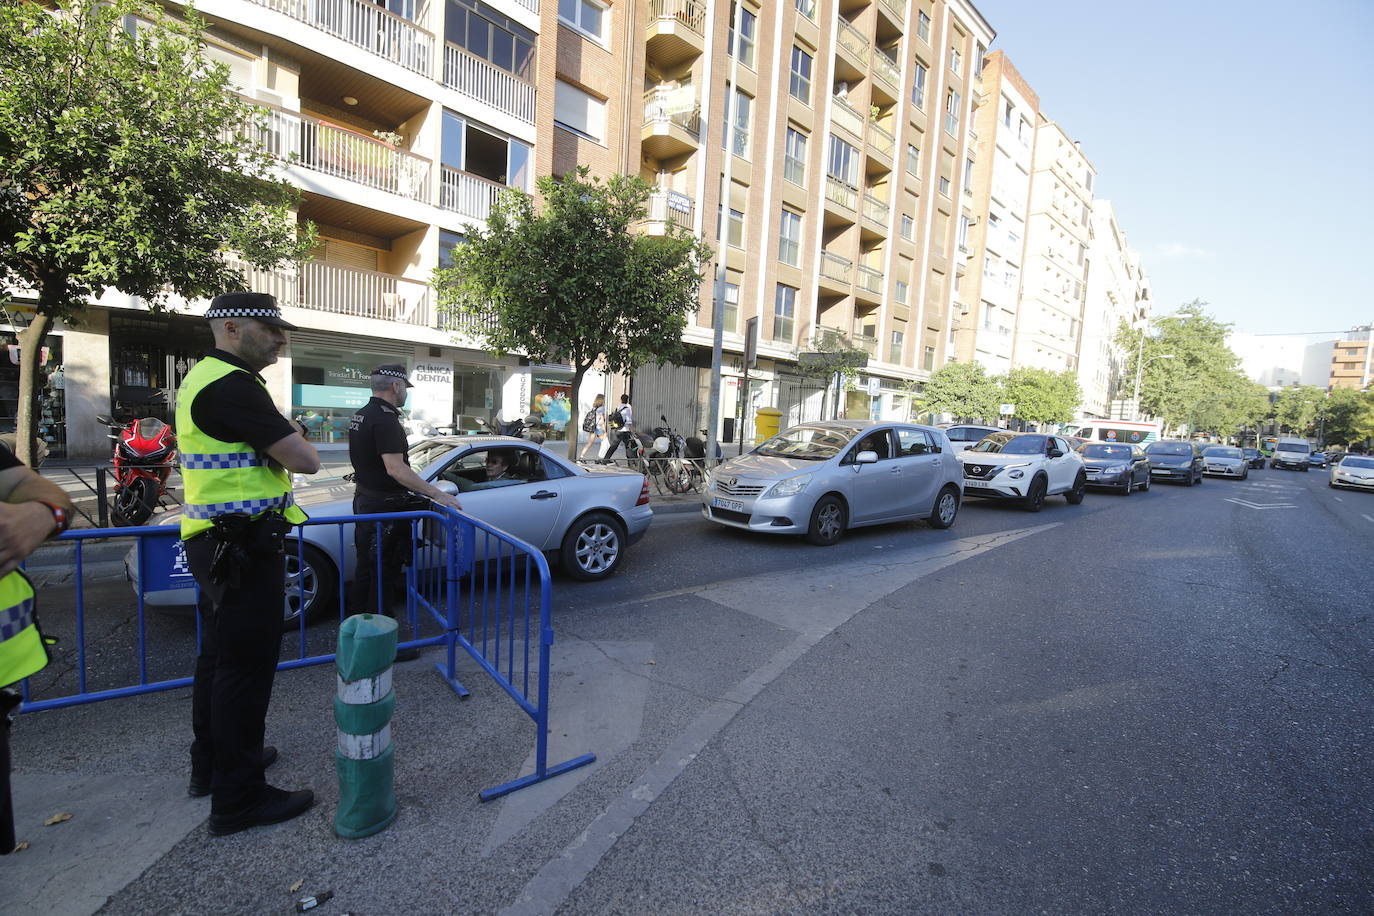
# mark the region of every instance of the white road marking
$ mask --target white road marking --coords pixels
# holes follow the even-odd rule
[[[1262,505],[1250,502],[1242,499],[1228,498],[1224,500],[1253,509],[1259,510],[1272,509],[1287,509],[1296,508],[1296,504],[1268,504]]]
[[[1362,517],[1369,522],[1374,523],[1374,517],[1364,514],[1362,514]]]
[[[1337,495],[1333,495],[1333,498],[1337,501],[1343,501],[1343,498]]]

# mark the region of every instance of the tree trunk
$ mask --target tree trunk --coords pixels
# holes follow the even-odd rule
[[[578,458],[578,441],[581,430],[581,417],[583,413],[579,399],[581,384],[588,369],[588,366],[574,365],[570,410],[571,416],[568,423],[568,456],[571,461],[576,462]]]
[[[18,333],[20,352],[20,374],[17,406],[16,439],[17,457],[30,467],[35,467],[35,458],[38,453],[37,442],[38,389],[36,383],[38,375],[41,347],[53,322],[51,316],[39,310],[30,325]]]

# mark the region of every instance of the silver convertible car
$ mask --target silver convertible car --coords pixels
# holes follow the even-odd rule
[[[610,468],[583,468],[524,439],[490,436],[428,437],[409,448],[409,462],[420,477],[449,492],[459,493],[464,513],[542,549],[559,563],[564,574],[580,580],[597,580],[613,574],[628,547],[646,533],[653,518],[646,477]],[[286,621],[293,621],[303,608],[307,618],[337,607],[338,572],[341,566],[346,581],[352,581],[355,563],[353,524],[344,525],[342,540],[337,525],[304,526],[303,568],[299,568],[294,532],[288,536]],[[151,605],[193,605],[194,586],[177,539],[148,539],[144,564],[148,586],[144,600]],[[353,484],[336,479],[301,485],[294,490],[297,503],[314,519],[352,514]],[[498,486],[484,485],[486,452],[498,448],[514,456],[510,478]],[[131,549],[125,565],[136,591],[139,585],[136,555]],[[170,513],[159,524],[180,524],[180,514]]]
[[[867,421],[819,421],[795,426],[763,442],[746,455],[726,461],[711,473],[703,498],[703,514],[709,520],[735,528],[777,534],[803,534],[812,544],[835,544],[848,528],[923,518],[934,528],[947,528],[954,522],[962,497],[961,469],[944,432],[934,427]]]

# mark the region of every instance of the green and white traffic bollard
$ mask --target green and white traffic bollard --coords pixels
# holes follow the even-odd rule
[[[338,736],[335,765],[339,783],[339,801],[334,821],[336,833],[344,838],[362,838],[382,831],[395,819],[397,808],[394,790],[394,755],[389,724],[394,711],[396,697],[392,688],[392,664],[395,658],[398,630],[396,620],[381,615],[362,614],[348,617],[340,627],[336,657],[337,679],[335,714]]]

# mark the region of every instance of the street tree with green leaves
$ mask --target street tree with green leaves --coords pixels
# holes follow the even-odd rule
[[[1360,391],[1348,388],[1336,388],[1331,391],[1324,406],[1325,434],[1327,443],[1339,443],[1348,447],[1353,447],[1374,438],[1374,391]]]
[[[859,370],[867,366],[869,361],[869,353],[855,345],[848,335],[834,329],[827,328],[818,330],[812,341],[812,349],[799,355],[798,370],[803,377],[826,380],[826,385],[822,408],[822,416],[826,414],[825,400],[831,400],[830,413],[838,416],[843,399],[840,380],[847,386],[853,384]]]
[[[700,288],[711,249],[687,230],[670,222],[662,236],[647,236],[634,229],[645,217],[651,186],[636,176],[614,175],[604,181],[582,167],[560,179],[545,175],[536,182],[543,209],[536,210],[535,198],[512,190],[501,195],[485,227],[474,227],[452,253],[450,265],[435,270],[434,281],[440,311],[471,317],[495,318],[486,340],[497,354],[522,353],[538,363],[566,363],[573,369],[573,391],[578,391],[586,372],[598,363],[611,373],[628,373],[649,362],[667,362],[681,357],[687,316],[698,305]],[[576,436],[569,436],[569,456],[576,457]]]
[[[165,310],[170,297],[200,298],[240,287],[244,278],[224,260],[227,252],[263,269],[307,256],[314,230],[299,231],[293,216],[299,193],[278,175],[273,161],[250,137],[258,111],[231,92],[227,68],[203,58],[201,40],[203,22],[192,13],[184,21],[172,18],[160,5],[142,0],[59,0],[54,9],[21,0],[0,1],[0,57],[7,71],[0,83],[0,299],[20,293],[37,296],[35,319],[20,333],[20,390],[17,444],[20,459],[33,462],[37,355],[54,320],[77,321],[86,305],[109,287],[144,300],[153,312]]]
[[[947,413],[962,421],[987,421],[996,420],[1002,392],[997,380],[988,375],[983,365],[976,362],[947,364],[930,375],[920,394],[913,399],[913,406],[920,410],[932,413]]]
[[[1000,379],[1002,400],[1015,406],[1015,417],[1040,424],[1063,423],[1073,419],[1077,406],[1082,402],[1082,393],[1074,372],[1070,370],[1055,372],[1038,368],[1019,368],[1012,370]]]
[[[1274,417],[1280,428],[1296,436],[1305,437],[1312,435],[1315,430],[1316,422],[1325,405],[1326,391],[1314,386],[1296,386],[1281,390],[1274,405]]]
[[[1123,324],[1115,338],[1117,344],[1128,356],[1129,375],[1124,381],[1132,390],[1121,392],[1124,397],[1133,393],[1136,368],[1141,370],[1140,402],[1142,414],[1161,418],[1169,427],[1228,425],[1232,420],[1216,407],[1219,392],[1244,393],[1238,358],[1225,342],[1232,326],[1217,321],[1205,311],[1205,302],[1194,300],[1179,308],[1176,313],[1154,318],[1149,329],[1135,328]]]

